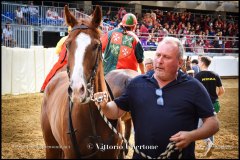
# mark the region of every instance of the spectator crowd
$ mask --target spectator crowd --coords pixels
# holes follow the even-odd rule
[[[170,35],[179,38],[184,46],[187,52],[200,53],[238,53],[238,39],[234,38],[239,36],[238,26],[238,22],[234,20],[232,16],[227,19],[223,19],[223,17],[219,15],[214,17],[213,15],[199,14],[193,14],[190,12],[185,11],[183,12],[177,12],[169,11],[171,12],[163,11],[158,9],[156,10],[152,10],[148,13],[144,13],[141,18],[137,13],[136,16],[138,19],[138,24],[135,31],[138,36],[139,37],[144,48],[146,50],[156,49],[157,44],[166,36]],[[121,17],[128,12],[122,6],[115,16],[111,20],[111,9],[110,7],[106,13],[106,16],[103,17],[105,22],[115,26],[121,22]]]

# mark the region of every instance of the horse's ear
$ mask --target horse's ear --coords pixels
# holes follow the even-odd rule
[[[73,14],[71,13],[70,12],[67,5],[66,4],[64,8],[65,16],[65,21],[67,25],[72,27],[72,28],[77,24],[77,20]]]
[[[100,25],[102,18],[102,11],[99,5],[97,5],[94,11],[92,21],[92,25],[96,28]]]

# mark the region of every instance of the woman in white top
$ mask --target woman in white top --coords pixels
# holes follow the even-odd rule
[[[21,9],[20,8],[19,6],[16,11],[16,19],[19,25],[20,24],[26,24],[26,21],[23,15],[23,13]]]

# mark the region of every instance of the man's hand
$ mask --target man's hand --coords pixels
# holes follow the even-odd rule
[[[107,92],[98,92],[94,94],[94,100],[96,105],[100,105],[102,107],[106,106],[106,104],[108,101],[108,99]]]
[[[175,134],[176,135],[171,136],[170,141],[174,141],[176,142],[176,146],[178,149],[182,149],[186,147],[193,141],[193,136],[192,138],[191,132],[183,131],[181,131]]]
[[[125,113],[127,112],[119,108],[118,107],[114,101],[112,101],[108,102],[108,96],[107,92],[99,92],[94,94],[94,99],[95,103],[98,107],[99,104],[105,116],[110,119],[117,119],[121,117],[124,113]]]

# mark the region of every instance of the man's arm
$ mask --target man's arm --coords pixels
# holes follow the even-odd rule
[[[108,100],[107,95],[106,97],[106,92],[99,92],[94,94],[94,99],[98,99],[99,97],[103,97],[103,100],[100,102],[96,102],[95,101],[96,105],[100,105],[101,108],[105,116],[110,119],[117,119],[121,117],[124,113],[125,113],[127,112],[123,110],[118,107],[114,101],[107,102]]]
[[[172,136],[171,135],[170,141],[175,141],[178,148],[184,148],[188,146],[191,142],[198,140],[204,139],[209,137],[213,135],[219,131],[219,124],[218,120],[216,116],[212,116],[207,118],[202,118],[203,122],[203,124],[201,127],[191,131],[181,131]]]
[[[217,92],[216,90],[218,97],[224,94],[225,90],[223,86],[219,87],[217,87]]]
[[[192,131],[191,130],[194,140],[194,141],[207,138],[213,135],[219,131],[219,122],[216,116],[212,116],[207,118],[202,118],[203,122],[203,125],[197,129]]]

